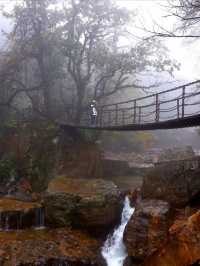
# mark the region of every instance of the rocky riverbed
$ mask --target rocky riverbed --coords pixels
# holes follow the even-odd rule
[[[151,266],[184,266],[199,265],[200,255],[200,223],[199,214],[200,202],[199,198],[200,188],[200,170],[197,158],[193,163],[187,161],[176,161],[163,163],[156,166],[144,179],[141,191],[141,199],[136,204],[136,208],[135,212],[129,221],[125,230],[124,239],[129,257],[126,261],[126,265]]]
[[[186,160],[158,163],[145,174],[142,179],[137,180],[130,176],[127,182],[125,178],[117,176],[110,178],[116,182],[106,179],[70,178],[64,175],[53,178],[49,183],[45,192],[36,195],[30,193],[30,185],[28,195],[23,194],[3,195],[0,200],[0,266],[7,266],[72,266],[105,266],[106,262],[102,255],[106,258],[108,266],[187,266],[196,265],[200,259],[200,239],[199,235],[200,229],[200,202],[199,198],[200,192],[200,159],[196,157],[194,161]],[[125,193],[128,193],[132,207],[125,204],[123,213],[135,209],[134,213],[129,216],[122,214],[122,210]],[[102,252],[103,245],[109,249]],[[110,235],[115,227],[114,233]],[[114,256],[112,261],[111,254]]]
[[[64,177],[58,177],[51,181],[46,192],[41,194],[39,202],[26,202],[6,197],[0,198],[0,265],[5,266],[19,266],[52,265],[56,266],[65,265],[98,265],[102,264],[101,249],[105,237],[120,220],[123,198],[116,185],[110,181],[99,179],[86,180],[84,179],[72,179]]]

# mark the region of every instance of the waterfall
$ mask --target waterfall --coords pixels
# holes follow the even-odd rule
[[[126,197],[124,203],[124,205],[121,217],[121,223],[118,228],[116,228],[113,234],[108,236],[107,240],[106,240],[102,249],[102,255],[106,261],[108,266],[123,266],[123,263],[127,255],[125,246],[123,242],[123,235],[125,228],[125,227],[132,215],[134,211],[134,208],[131,208],[129,199],[130,198]]]
[[[36,224],[35,229],[40,230],[40,229],[44,229],[45,227],[45,221],[44,221],[45,219],[44,208],[38,208],[35,210],[36,220]]]
[[[3,229],[3,225],[2,216],[2,212],[0,212],[0,231],[4,230]]]
[[[9,221],[9,214],[6,214],[5,219],[5,229],[3,230],[8,231],[10,230]]]

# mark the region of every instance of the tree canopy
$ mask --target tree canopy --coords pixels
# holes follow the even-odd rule
[[[169,58],[167,50],[159,40],[148,40],[130,44],[125,48],[121,47],[122,39],[126,37],[127,28],[130,22],[134,23],[134,15],[125,9],[119,7],[111,0],[65,0],[62,7],[57,0],[24,0],[17,4],[10,14],[4,14],[14,21],[14,27],[8,37],[8,48],[5,54],[1,56],[0,69],[0,77],[3,85],[0,93],[7,95],[2,98],[1,106],[5,106],[9,109],[18,110],[29,107],[36,114],[51,119],[56,117],[62,109],[69,118],[79,122],[83,111],[87,106],[89,101],[93,98],[103,103],[108,96],[115,95],[116,92],[124,90],[128,88],[133,89],[146,88],[144,84],[138,82],[138,76],[145,72],[161,72],[165,71],[172,73],[177,64]]]

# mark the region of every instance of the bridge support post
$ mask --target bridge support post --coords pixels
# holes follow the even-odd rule
[[[141,122],[141,111],[142,107],[140,105],[139,107],[139,125]]]
[[[182,118],[184,118],[185,114],[185,86],[183,86],[182,91]]]
[[[158,122],[159,122],[160,114],[160,109],[159,96],[160,95],[156,94],[156,116],[155,121]]]
[[[118,123],[118,104],[116,104],[115,107],[115,124],[117,127]]]
[[[180,116],[180,101],[181,100],[177,99],[177,117],[179,120]]]
[[[125,125],[125,110],[122,110],[122,125]]]
[[[137,102],[138,101],[134,100],[134,117],[133,121],[134,125],[136,122],[137,108]]]

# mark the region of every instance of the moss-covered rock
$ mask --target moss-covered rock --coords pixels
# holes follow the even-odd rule
[[[70,225],[75,227],[84,228],[94,233],[105,231],[117,222],[120,216],[122,205],[121,195],[118,189],[113,182],[105,180],[99,179],[85,180],[87,179],[73,179],[62,177],[58,177],[51,181],[49,184],[47,192],[44,196],[44,205],[46,209],[46,220],[49,225],[54,226],[61,226]]]
[[[177,207],[182,207],[186,206],[189,202],[199,195],[200,191],[200,177],[199,179],[200,174],[199,159],[192,161],[173,161],[165,163],[158,164],[155,168],[151,170],[147,176],[145,176],[142,188],[142,197],[145,199],[154,199],[163,200],[169,202],[172,206]]]

